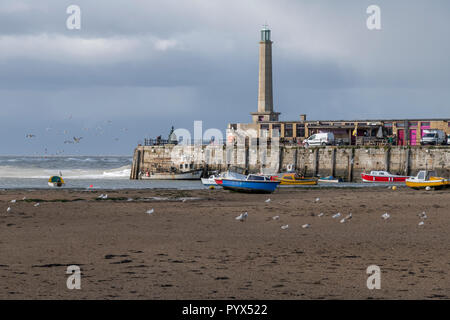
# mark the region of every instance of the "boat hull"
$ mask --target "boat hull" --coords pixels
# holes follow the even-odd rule
[[[216,179],[208,178],[202,178],[201,180],[203,185],[206,186],[216,186],[218,185],[215,180]]]
[[[436,180],[420,181],[416,181],[406,180],[406,186],[407,186],[414,189],[424,189],[428,187],[432,188],[437,189],[445,188],[450,186],[450,182],[449,181],[445,179],[440,179],[442,180]]]
[[[143,180],[200,180],[203,171],[201,168],[200,170],[190,171],[191,172],[171,173],[152,173],[148,175],[150,176],[141,176],[142,181]]]
[[[317,185],[317,180],[313,179],[301,179],[293,181],[283,180],[285,179],[280,179],[277,181],[280,181],[280,185],[287,186],[293,186],[312,185]]]
[[[246,180],[228,179],[221,179],[222,187],[227,190],[238,192],[249,193],[273,193],[276,189],[280,183],[279,181],[250,181]]]
[[[411,177],[407,176],[398,176],[394,175],[386,176],[378,176],[362,173],[361,176],[363,182],[381,182],[388,183],[403,182],[407,181],[405,180]]]

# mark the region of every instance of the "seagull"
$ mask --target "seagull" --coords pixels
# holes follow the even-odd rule
[[[279,220],[281,218],[279,216],[275,216],[271,219],[275,220]]]
[[[321,213],[317,216],[320,217],[324,216],[324,213]]]
[[[285,226],[281,226],[281,229],[285,230],[289,228],[289,225],[283,225]]]
[[[33,134],[28,134],[27,133],[26,138],[34,138],[37,136]]]
[[[345,217],[346,220],[350,220],[352,217],[352,213],[351,213]]]
[[[34,204],[34,207],[38,207],[40,204],[41,203],[38,203]]]
[[[320,198],[316,198],[315,201],[315,202],[319,202],[320,200]]]
[[[387,213],[386,213],[381,216],[384,220],[390,219],[388,218],[392,217]]]
[[[332,216],[333,220],[335,218],[337,218],[341,216],[341,213],[338,213]]]
[[[305,229],[310,227],[312,225],[308,224],[303,224],[305,225],[301,225],[303,226],[301,227]]]
[[[421,226],[424,225],[424,221],[422,221],[417,225]]]
[[[98,195],[98,198],[103,198],[104,195],[102,193],[99,197]]]
[[[9,202],[13,203],[16,203],[16,200],[12,200]]]
[[[11,207],[8,207],[6,211],[9,212],[11,211]]]
[[[26,200],[26,199],[25,195],[22,200]]]
[[[247,219],[248,215],[248,213],[246,212],[242,214],[235,218],[235,219],[240,221],[243,222]]]
[[[127,200],[128,202],[133,201],[133,198],[128,198]]]
[[[150,215],[154,213],[154,209],[153,208],[147,211],[145,212]]]
[[[340,220],[340,223],[345,223],[347,221],[346,218],[344,218]]]
[[[271,201],[270,197],[269,199],[265,200],[266,203],[272,202]]]
[[[73,137],[73,139],[75,143],[79,143],[80,141],[83,137],[80,137],[76,138],[78,137]]]
[[[421,212],[423,213],[419,214],[419,217],[422,219],[427,219],[427,217],[426,212]]]

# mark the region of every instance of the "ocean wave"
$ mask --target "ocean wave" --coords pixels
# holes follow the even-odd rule
[[[62,168],[58,169],[42,168],[26,168],[10,166],[0,166],[0,178],[14,178],[18,179],[22,178],[47,179],[53,175],[58,175],[60,171],[64,179],[122,179],[129,178],[131,170],[131,165],[127,165],[116,168],[110,169],[66,169]]]

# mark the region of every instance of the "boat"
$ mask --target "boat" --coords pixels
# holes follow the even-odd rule
[[[326,176],[328,177],[319,178],[318,181],[320,183],[338,183],[343,182],[342,178],[336,178],[332,176]]]
[[[217,185],[222,185],[222,180],[225,179],[237,179],[244,180],[248,177],[246,175],[242,174],[232,171],[227,171],[223,173],[222,173],[214,179]]]
[[[62,177],[60,176],[51,176],[48,181],[48,185],[51,187],[62,187],[65,183]]]
[[[280,175],[282,176],[273,176],[270,178],[274,181],[279,181],[281,186],[282,185],[288,185],[292,186],[301,185],[317,185],[317,179],[313,178],[306,178],[298,176],[296,173],[285,173]]]
[[[201,181],[204,186],[217,186],[216,179],[220,177],[218,176],[212,175],[208,178],[201,178]]]
[[[435,171],[423,170],[418,172],[417,176],[406,179],[406,186],[415,189],[422,189],[427,187],[437,189],[445,188],[450,186],[450,181],[442,177],[438,177]]]
[[[362,173],[361,172],[361,177],[363,182],[386,182],[390,183],[395,182],[404,182],[411,176],[408,176],[394,175],[386,171],[371,171],[370,174]]]
[[[280,183],[280,181],[273,181],[269,178],[265,176],[255,175],[249,175],[244,179],[233,179],[224,178],[215,180],[221,180],[221,184],[224,189],[238,192],[251,193],[273,193],[276,189]]]
[[[203,169],[196,169],[198,170],[193,170],[181,172],[176,171],[170,172],[146,172],[146,174],[140,176],[140,179],[145,180],[200,180],[201,176],[203,172]]]

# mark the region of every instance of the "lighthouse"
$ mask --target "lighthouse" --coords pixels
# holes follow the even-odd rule
[[[273,92],[272,69],[272,51],[271,30],[265,25],[261,30],[261,37],[259,51],[259,70],[258,93],[258,111],[251,113],[252,117],[254,123],[265,121],[278,121],[279,113],[273,112]]]

